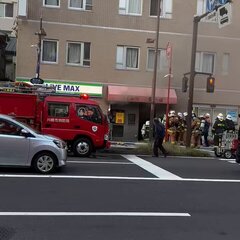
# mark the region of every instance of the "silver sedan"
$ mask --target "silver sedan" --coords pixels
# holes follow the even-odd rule
[[[66,143],[60,139],[52,136],[42,134],[36,131],[30,127],[12,118],[12,117],[1,114],[0,115],[0,166],[21,166],[32,167],[38,172],[43,173],[47,173],[54,172],[57,168],[65,165],[67,157],[67,150]]]

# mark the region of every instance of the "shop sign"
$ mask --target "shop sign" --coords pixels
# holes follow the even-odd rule
[[[115,123],[120,124],[124,124],[124,113],[122,112],[116,112],[116,116],[115,120],[116,118]]]
[[[91,96],[100,97],[104,96],[102,92],[103,86],[102,84],[87,84],[75,82],[56,81],[46,80],[44,78],[44,84],[41,85],[48,87],[53,87],[55,90],[57,94],[64,94],[79,95],[83,93],[85,93]],[[30,83],[30,79],[23,79],[19,78],[15,80],[17,81],[26,82]]]

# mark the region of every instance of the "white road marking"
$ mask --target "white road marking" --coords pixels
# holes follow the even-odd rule
[[[218,160],[223,161],[234,161],[232,160],[236,161],[235,160],[234,158],[227,159],[223,158],[219,158]]]
[[[189,217],[192,216],[188,213],[178,213],[160,212],[0,212],[0,216],[118,216],[137,217]]]
[[[232,164],[236,164],[236,159],[224,159],[226,158],[222,159],[224,158],[220,158],[217,160],[228,162]]]
[[[55,179],[92,179],[111,180],[134,180],[139,181],[137,180],[144,181],[174,181],[193,182],[215,182],[234,183],[240,183],[240,179],[211,179],[191,178],[181,178],[177,179],[169,178],[166,179],[162,178],[158,178],[134,177],[128,177],[108,176],[87,176],[67,175],[21,175],[15,174],[17,175],[11,174],[0,174],[0,178],[36,178]]]
[[[145,160],[134,155],[122,155],[122,156],[140,167],[149,172],[157,177],[161,179],[170,179],[170,180],[174,179],[175,180],[180,179],[182,178],[178,176],[159,167]]]
[[[111,162],[95,161],[67,161],[67,163],[82,164],[112,164],[127,165],[133,165],[133,163],[131,162]]]

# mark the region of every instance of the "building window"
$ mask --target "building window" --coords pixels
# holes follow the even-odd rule
[[[117,46],[116,66],[117,69],[138,69],[139,65],[139,48],[135,47],[121,46]]]
[[[196,55],[196,59],[195,70],[196,72],[211,73],[211,75],[214,71],[215,57],[215,53],[203,52],[197,52]]]
[[[134,125],[136,122],[136,114],[128,114],[128,124],[130,125]]]
[[[124,126],[122,125],[113,125],[112,132],[112,137],[117,137],[115,138],[119,137],[123,137],[124,131]]]
[[[90,43],[84,42],[68,42],[67,45],[67,64],[79,66],[90,66]]]
[[[58,41],[54,40],[43,40],[42,45],[42,62],[51,63],[57,63],[58,55]]]
[[[161,3],[161,14],[160,12],[161,17],[166,18],[172,18],[172,0],[162,0]],[[157,16],[158,10],[157,12],[158,0],[151,0],[150,3],[150,16]]]
[[[92,10],[93,7],[92,0],[69,0],[69,8],[71,9],[86,10]]]
[[[160,70],[168,69],[168,62],[167,58],[166,51],[165,49],[159,49],[158,52],[158,60],[157,69]],[[153,70],[154,68],[155,54],[155,50],[153,49],[148,49],[148,53],[147,68],[149,70]]]
[[[13,4],[5,3],[0,3],[0,17],[12,18],[13,16]]]
[[[229,61],[230,55],[229,53],[225,53],[223,54],[222,67],[222,74],[224,75],[228,75],[229,71]]]
[[[119,0],[119,14],[134,15],[141,15],[142,13],[142,0]]]
[[[43,4],[44,2],[44,6],[53,7],[60,7],[60,0],[44,0]]]

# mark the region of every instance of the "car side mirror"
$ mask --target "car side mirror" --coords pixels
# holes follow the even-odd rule
[[[25,128],[21,129],[20,133],[21,131],[21,135],[26,136],[24,137],[28,137],[30,133],[25,129],[23,129]]]

